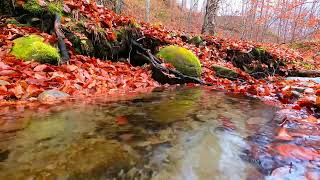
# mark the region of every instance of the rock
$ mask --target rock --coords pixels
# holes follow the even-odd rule
[[[38,100],[44,102],[48,101],[52,101],[63,98],[66,98],[70,96],[69,94],[56,90],[48,90],[43,92],[38,96]]]
[[[0,80],[0,86],[5,86],[11,84],[9,82],[2,80]]]
[[[179,37],[181,38],[183,42],[187,42],[190,41],[191,37],[190,39],[190,35],[186,34],[184,34]]]
[[[306,88],[297,86],[292,86],[292,88],[291,86],[292,90],[297,92],[302,93],[304,92]]]
[[[23,5],[23,9],[35,15],[38,15],[44,12],[44,8],[42,8],[40,4],[36,1],[38,0],[29,0]]]
[[[291,91],[293,95],[297,98],[298,98],[302,97],[301,93],[297,91]]]
[[[163,58],[164,62],[172,64],[175,68],[183,74],[194,77],[200,77],[201,75],[201,65],[199,59],[190,51],[184,48],[171,45],[173,46],[168,46],[161,49],[159,53],[157,55],[158,57]]]
[[[108,179],[115,176],[123,169],[129,169],[133,164],[137,162],[138,157],[125,146],[114,140],[106,140],[102,138],[92,138],[88,139],[75,140],[76,142],[66,145],[57,144],[58,148],[51,144],[46,143],[47,147],[43,147],[40,145],[35,145],[29,149],[23,149],[28,153],[21,153],[21,151],[15,150],[10,153],[16,155],[19,163],[15,164],[6,164],[5,168],[9,169],[8,170],[0,174],[1,179],[33,179],[38,179]],[[8,161],[14,161],[11,159],[16,157],[9,157]]]
[[[189,40],[189,43],[193,44],[197,46],[201,44],[203,41],[201,37],[199,36],[195,36]]]
[[[216,71],[216,75],[219,77],[230,79],[234,79],[238,77],[239,75],[238,73],[228,68],[216,65],[213,65],[212,68]]]
[[[44,39],[40,36],[36,35],[32,35],[24,37],[18,38],[13,41],[14,45],[12,49],[11,54],[15,56],[16,58],[25,60],[26,61],[34,60],[40,63],[47,63],[56,65],[59,63],[60,57],[58,50],[50,45],[43,42]]]

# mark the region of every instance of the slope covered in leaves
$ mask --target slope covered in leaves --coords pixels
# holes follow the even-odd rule
[[[13,25],[8,25],[5,27],[1,27],[0,41],[1,45],[0,58],[0,84],[0,97],[1,101],[20,100],[32,100],[45,90],[50,89],[58,89],[71,95],[75,96],[108,93],[116,90],[118,93],[142,89],[159,86],[159,84],[151,78],[151,73],[148,68],[134,67],[127,63],[119,62],[102,61],[98,59],[88,57],[79,55],[73,55],[68,65],[55,66],[47,64],[39,64],[35,62],[25,62],[17,59],[9,53],[14,38],[33,33],[39,34],[46,38],[46,42],[55,42],[55,37],[47,34],[41,33],[36,29],[28,27],[17,27]]]

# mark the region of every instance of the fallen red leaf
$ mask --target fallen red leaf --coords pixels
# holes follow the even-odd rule
[[[286,158],[291,158],[303,160],[314,160],[320,157],[319,153],[317,151],[303,147],[291,144],[284,144],[282,145],[276,146],[275,149],[278,153]]]
[[[36,96],[40,94],[42,91],[43,93],[43,89],[42,89],[35,85],[32,84],[28,86],[26,90],[27,96]]]
[[[19,85],[17,85],[13,88],[10,89],[10,91],[14,94],[16,98],[21,98],[23,96],[24,92],[24,91],[21,85],[17,84]]]
[[[116,118],[116,123],[119,125],[124,125],[128,124],[128,120],[127,117],[123,116],[120,116]]]
[[[279,131],[277,136],[275,138],[280,140],[284,140],[288,141],[293,140],[293,137],[290,135],[288,133],[286,129],[286,128],[281,127]]]
[[[33,70],[36,72],[44,71],[44,68],[45,70],[48,66],[44,64],[36,66]]]

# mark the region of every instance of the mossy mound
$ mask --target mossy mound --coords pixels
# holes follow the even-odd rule
[[[60,15],[64,14],[63,13],[63,4],[60,2],[51,2],[53,3],[49,3],[47,7],[48,8],[48,12],[51,14],[55,14],[56,13]]]
[[[201,37],[202,36],[194,36],[194,37],[190,39],[189,43],[199,46],[203,41]]]
[[[43,42],[43,38],[41,36],[35,35],[29,35],[31,36],[22,37],[14,40],[14,45],[12,49],[11,54],[15,56],[16,58],[26,60],[24,61],[34,60],[41,63],[58,64],[60,59],[60,56],[58,50],[50,45]]]
[[[27,1],[23,6],[24,10],[25,10],[31,13],[36,15],[40,14],[44,12],[44,10],[39,4],[37,0],[27,0]]]
[[[158,57],[163,58],[164,62],[172,64],[177,70],[186,75],[194,77],[200,77],[201,75],[201,65],[199,59],[190,51],[184,48],[176,46],[169,46],[162,48],[158,54],[157,55]]]
[[[219,77],[230,79],[236,79],[239,75],[238,73],[228,68],[222,66],[214,65],[211,67],[216,71],[216,75]]]

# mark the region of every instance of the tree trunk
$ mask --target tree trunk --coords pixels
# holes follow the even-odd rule
[[[186,8],[186,0],[182,0],[181,3],[181,9],[183,12]]]
[[[215,31],[216,21],[216,17],[219,5],[220,0],[207,0],[206,9],[205,13],[204,22],[202,28],[202,33],[205,34],[214,35]]]
[[[150,5],[151,7],[150,3],[151,4],[150,0],[146,0],[146,9],[145,20],[146,22],[150,22]]]
[[[118,14],[120,14],[122,10],[123,0],[116,0],[115,8],[115,12]]]

